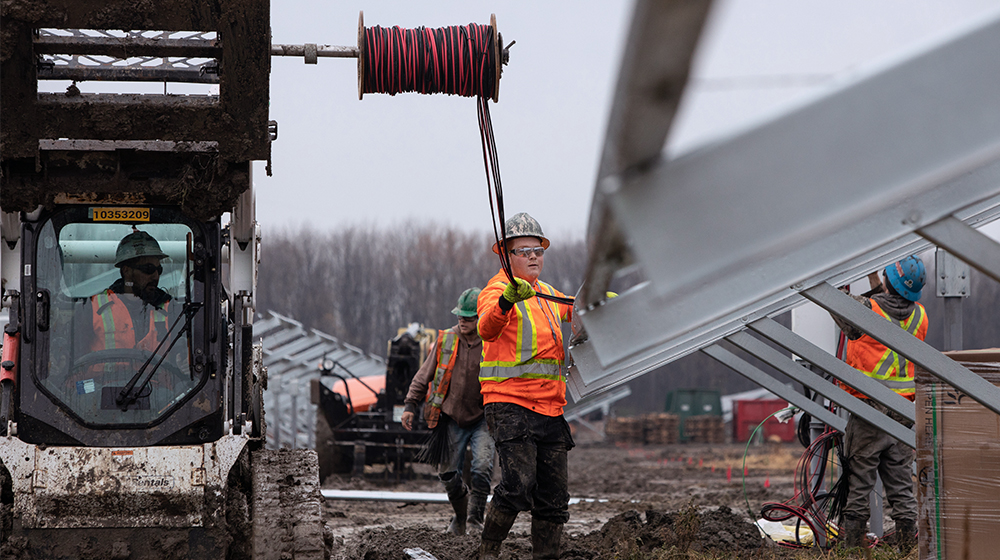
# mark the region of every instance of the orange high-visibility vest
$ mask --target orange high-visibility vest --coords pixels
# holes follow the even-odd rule
[[[147,333],[140,342],[135,340],[135,331],[132,318],[125,304],[116,293],[110,290],[106,290],[94,296],[93,307],[93,327],[95,335],[92,345],[91,351],[96,351],[117,348],[137,348],[153,352],[160,341],[157,338],[157,327],[167,333],[167,309],[169,302],[165,303],[161,309],[152,308],[149,318],[149,328]]]
[[[860,339],[848,341],[846,360],[848,364],[869,377],[874,379],[901,395],[911,400],[915,399],[914,364],[865,333]],[[903,321],[894,320],[879,306],[875,300],[871,300],[872,310],[887,320],[899,326],[922,341],[925,339],[929,322],[926,311],[922,305],[917,302],[913,312]],[[851,388],[841,384],[849,393],[862,398],[868,397]]]
[[[565,394],[566,387],[562,369],[565,357],[560,323],[572,319],[572,306],[560,304],[534,297],[516,304],[505,315],[497,303],[509,281],[501,270],[480,293],[477,306],[479,315],[478,329],[483,342],[483,355],[479,377],[485,405],[492,402],[506,402],[519,405],[546,416],[560,416],[566,403]],[[545,282],[536,281],[533,287],[536,292],[566,297]]]
[[[437,359],[437,368],[428,390],[427,405],[424,409],[424,415],[428,428],[433,428],[437,426],[443,401],[447,395],[453,370],[457,359],[457,352],[459,340],[458,332],[454,329],[438,330]]]

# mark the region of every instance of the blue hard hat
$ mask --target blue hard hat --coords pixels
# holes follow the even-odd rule
[[[920,299],[922,289],[926,282],[926,273],[923,261],[917,255],[912,255],[886,267],[884,273],[888,281],[898,294],[907,299],[914,302]]]

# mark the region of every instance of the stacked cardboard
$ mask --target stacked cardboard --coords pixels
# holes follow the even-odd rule
[[[921,560],[941,560],[1000,557],[995,540],[1000,533],[1000,416],[984,407],[965,394],[917,367],[916,376],[917,495],[919,512],[919,556]],[[1000,349],[946,352],[951,358],[995,385],[1000,385]]]

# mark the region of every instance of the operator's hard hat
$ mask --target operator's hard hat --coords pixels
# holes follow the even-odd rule
[[[887,267],[884,271],[887,280],[897,293],[908,300],[916,302],[920,299],[922,289],[926,282],[926,273],[923,261],[917,255],[911,255]]]
[[[459,296],[457,305],[451,312],[458,317],[478,317],[477,304],[478,297],[481,290],[478,288],[471,288],[466,290]]]
[[[538,222],[528,214],[523,212],[515,215],[507,220],[505,224],[506,238],[508,240],[520,237],[536,237],[540,239],[541,246],[545,249],[548,249],[550,242],[544,235]],[[498,243],[495,243],[492,249],[494,253],[499,254],[499,250]]]
[[[162,259],[168,257],[162,251],[157,241],[149,234],[143,231],[136,231],[124,237],[119,243],[116,250],[115,266],[120,267],[127,261],[135,258],[144,257],[154,257]]]

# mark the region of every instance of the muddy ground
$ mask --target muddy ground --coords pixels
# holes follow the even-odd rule
[[[821,556],[817,551],[807,554],[765,542],[749,519],[757,517],[763,502],[786,500],[793,495],[793,472],[803,448],[797,444],[767,444],[751,448],[746,459],[747,475],[744,484],[743,467],[745,444],[625,447],[602,443],[580,444],[569,453],[571,496],[582,501],[570,505],[570,518],[563,537],[561,558],[575,560],[669,558],[792,558]],[[421,557],[406,549],[421,549],[439,560],[461,560],[474,557],[478,535],[454,536],[444,532],[452,514],[448,504],[416,504],[328,501],[324,504],[326,521],[335,534],[334,560],[392,560]],[[376,471],[363,480],[333,476],[324,481],[324,488],[442,492],[440,483],[431,478],[400,483],[385,480]],[[521,513],[504,545],[501,559],[530,558],[530,515]],[[905,558],[891,555],[878,558]]]

